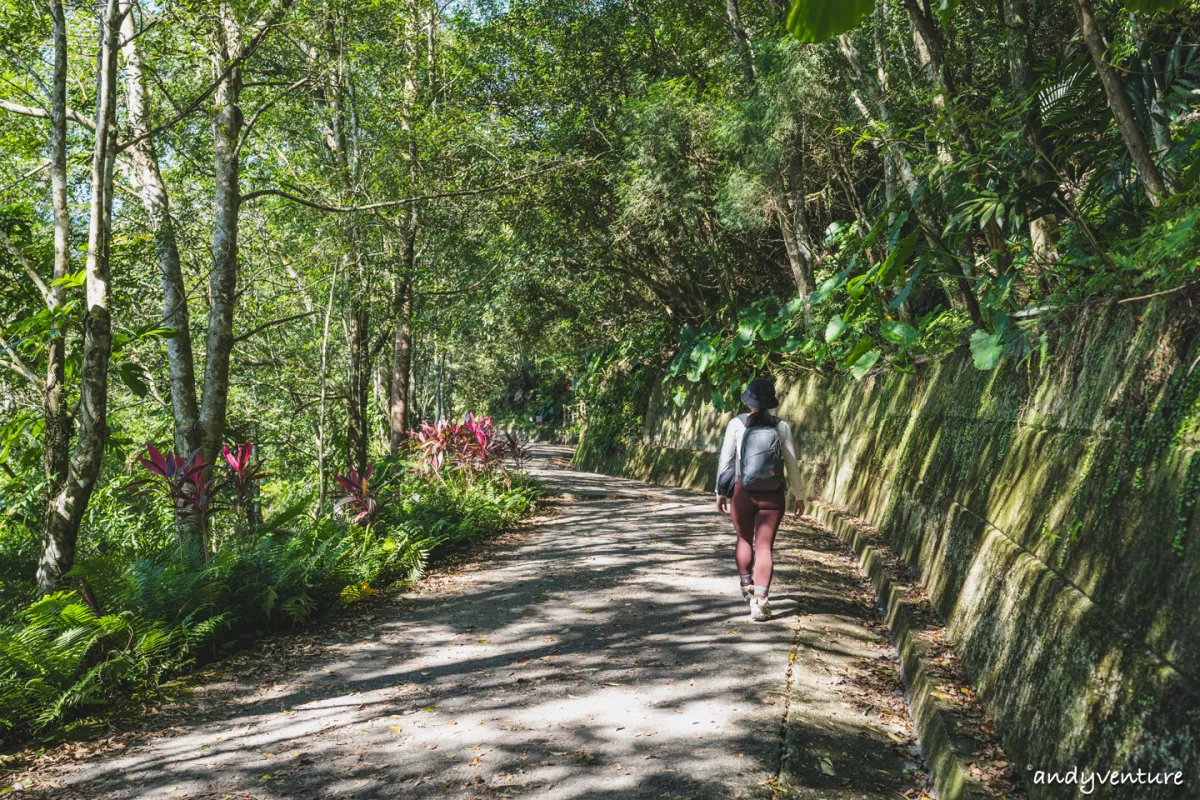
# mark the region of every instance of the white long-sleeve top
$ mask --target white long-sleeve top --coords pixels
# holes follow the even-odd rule
[[[777,428],[784,460],[785,478],[791,488],[793,497],[803,499],[803,491],[795,446],[790,427],[786,421],[779,420]],[[730,463],[740,464],[740,459],[743,435],[746,429],[746,425],[739,416],[734,416],[727,425],[717,473],[718,477]]]

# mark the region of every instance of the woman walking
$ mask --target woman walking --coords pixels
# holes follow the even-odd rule
[[[732,418],[727,426],[718,470],[717,493],[717,512],[730,513],[737,537],[735,557],[743,600],[748,600],[751,622],[770,619],[768,594],[773,572],[772,549],[779,525],[785,512],[786,496],[785,473],[794,498],[793,512],[798,515],[801,510],[801,487],[795,447],[789,424],[768,412],[778,406],[773,380],[756,377],[740,398],[751,410]]]

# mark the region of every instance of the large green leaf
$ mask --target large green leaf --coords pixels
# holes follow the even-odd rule
[[[958,0],[938,0],[934,10],[937,14],[943,26],[949,24],[950,19],[954,11],[958,5]]]
[[[790,319],[803,309],[806,299],[800,296],[796,296],[790,300],[779,310],[779,317]]]
[[[872,349],[859,356],[851,366],[850,371],[853,377],[858,380],[861,380],[869,370],[873,367],[880,357],[881,353],[878,349]]]
[[[884,285],[904,275],[904,267],[914,251],[917,239],[917,232],[915,231],[901,239],[891,251],[879,269],[879,282]]]
[[[148,395],[149,389],[142,377],[142,369],[131,362],[126,361],[120,363],[117,367],[117,371],[122,380],[134,395],[139,398],[143,398]]]
[[[1005,349],[1002,343],[1002,336],[1000,332],[989,334],[983,330],[976,330],[971,336],[970,345],[975,367],[980,370],[989,371],[995,368],[1003,354]]]
[[[311,495],[307,495],[264,522],[259,529],[259,533],[269,533],[277,529],[306,512],[311,505],[312,501]]]
[[[888,303],[888,307],[892,309],[898,309],[903,304],[910,294],[915,285],[923,268],[923,264],[918,264],[907,282],[900,292]]]
[[[916,341],[919,336],[917,330],[910,325],[902,321],[884,321],[879,328],[883,338],[904,348],[909,346]]]
[[[709,340],[703,339],[696,343],[692,349],[690,359],[692,365],[687,374],[688,379],[693,382],[698,382],[716,357],[716,352]]]
[[[830,320],[825,330],[825,341],[831,343],[836,342],[848,327],[847,323],[843,320],[841,316],[833,316]]]
[[[793,326],[793,317],[803,308],[804,298],[796,297],[780,308],[774,318],[763,325],[759,332],[759,336],[765,341],[773,341],[791,330]]]
[[[815,43],[824,41],[854,28],[864,16],[872,12],[875,5],[874,0],[794,0],[787,21],[787,28],[799,41]]]
[[[743,327],[746,327],[756,331],[761,327],[767,316],[765,310],[757,306],[750,306],[740,310],[738,314],[739,321]]]
[[[804,346],[808,340],[801,336],[800,337],[792,335],[785,341],[781,348],[781,352],[786,353],[794,352]]]
[[[816,291],[810,297],[810,303],[814,306],[820,303],[835,291],[846,279],[855,266],[855,262],[853,260],[850,265],[837,274],[823,281]]]
[[[865,353],[870,350],[873,343],[871,339],[867,337],[863,337],[859,341],[846,357],[843,362],[848,366],[852,366]]]

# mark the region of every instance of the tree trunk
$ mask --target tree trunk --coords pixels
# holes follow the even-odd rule
[[[233,49],[241,37],[241,30],[228,3],[222,2],[217,9],[222,30],[217,37],[225,44],[214,53],[213,68],[216,76],[228,70],[214,93],[215,111],[213,120],[215,205],[211,253],[212,259],[209,286],[209,316],[206,338],[206,355],[200,417],[203,434],[203,456],[211,464],[221,447],[226,419],[229,384],[229,371],[233,341],[233,319],[237,288],[240,197],[238,144],[243,124],[240,96],[242,74],[240,64],[229,68],[229,62],[237,62],[238,54]]]
[[[189,309],[174,225],[170,212],[169,199],[159,166],[152,137],[147,135],[151,127],[146,100],[143,70],[129,2],[123,2],[125,16],[122,27],[123,49],[125,61],[127,110],[134,142],[130,154],[133,165],[133,175],[153,235],[163,294],[163,325],[174,330],[176,334],[166,342],[174,423],[175,451],[185,455],[203,447],[203,437],[198,415],[193,349],[191,341]]]
[[[318,518],[322,511],[326,489],[326,458],[327,454],[326,417],[326,403],[328,371],[329,326],[332,314],[337,283],[339,261],[335,261],[335,266],[330,286],[321,335],[319,385],[320,396],[316,436],[316,444],[318,464],[318,492],[313,518]]]
[[[1131,103],[1119,73],[1106,60],[1107,47],[1093,14],[1090,0],[1070,0],[1085,43],[1098,71],[1115,122],[1152,205],[1158,207],[1167,191],[1163,178],[1149,150],[1144,135],[1135,118]]]
[[[352,304],[348,334],[349,356],[347,434],[347,464],[361,474],[368,463],[368,404],[370,373],[370,360],[366,304],[360,300]]]
[[[919,59],[923,68],[929,75],[935,86],[934,107],[946,116],[961,148],[968,154],[975,154],[976,147],[969,128],[946,99],[957,96],[955,82],[945,62],[945,44],[927,9],[922,9],[915,0],[902,0],[911,22]],[[1012,261],[1007,249],[1003,234],[995,220],[989,219],[982,227],[985,240],[997,259],[997,271],[1002,275],[1009,271]],[[942,160],[946,163],[953,163],[954,159],[947,144],[943,142],[938,145]],[[981,176],[976,168],[971,173],[971,182],[978,187]]]
[[[346,442],[348,467],[361,474],[367,466],[369,445],[369,395],[372,358],[369,331],[369,300],[363,291],[355,294],[351,304],[348,329],[347,420]],[[346,111],[346,96],[348,88],[348,71],[345,55],[340,45],[339,19],[334,16],[330,7],[325,5],[323,22],[326,42],[325,59],[329,77],[324,89],[324,100],[328,111],[325,126],[325,141],[335,166],[340,194],[348,200],[353,194],[355,178],[353,165],[357,160],[349,148],[351,122]],[[347,271],[356,270],[359,284],[365,287],[367,283],[363,250],[356,218],[352,215],[347,224],[347,250],[344,258]]]
[[[214,222],[211,251],[212,263],[209,285],[209,316],[205,342],[206,352],[203,389],[199,418],[202,431],[202,450],[205,460],[212,463],[220,449],[225,429],[229,385],[229,371],[233,343],[233,322],[238,273],[238,241],[240,208],[239,155],[244,119],[240,103],[243,76],[242,64],[270,29],[291,6],[293,0],[271,0],[261,17],[247,29],[243,29],[229,0],[220,0],[215,9],[214,45],[210,54],[214,77],[220,77],[214,96],[213,116],[214,160]]]
[[[750,84],[755,84],[757,76],[753,46],[749,36],[742,22],[738,0],[726,0],[726,22],[736,42],[745,79]]]
[[[877,69],[876,76],[880,89],[885,96],[890,92],[888,80],[889,58],[883,33],[883,29],[888,9],[887,0],[883,0],[878,6],[872,30],[877,58]],[[897,214],[894,208],[894,202],[897,195],[897,171],[894,161],[884,146],[883,151],[885,200],[890,209],[888,219],[889,226],[894,224]]]
[[[64,574],[73,566],[79,527],[99,474],[108,433],[107,420],[108,365],[111,354],[111,320],[109,308],[111,213],[115,143],[116,78],[120,30],[119,0],[107,0],[101,20],[96,129],[93,154],[92,182],[85,278],[85,304],[83,354],[80,368],[79,434],[70,458],[67,481],[49,500],[37,578],[40,589],[48,593],[57,588]]]
[[[54,62],[51,104],[51,133],[50,164],[54,229],[54,251],[53,282],[63,278],[70,272],[70,220],[66,150],[67,132],[66,84],[68,55],[65,12],[62,0],[51,0]],[[65,341],[58,324],[54,322],[48,347],[46,376],[43,394],[43,410],[45,426],[43,436],[43,463],[48,482],[47,497],[56,497],[64,490],[69,474],[70,427],[65,400]],[[64,288],[51,282],[46,295],[47,306],[52,312],[61,306],[64,300]],[[52,523],[47,515],[44,524],[48,531]],[[48,503],[46,513],[51,511]]]
[[[797,122],[791,148],[784,189],[784,195],[777,214],[789,263],[798,293],[804,299],[803,312],[806,329],[810,321],[809,297],[815,289],[813,273],[813,251],[805,204],[804,157],[806,143],[804,139],[803,123]]]
[[[393,345],[393,354],[389,404],[390,440],[392,454],[397,455],[405,444],[410,427],[408,390],[410,381],[412,348],[412,295],[413,287],[411,277],[406,277],[403,282],[396,306],[396,321]]]
[[[389,426],[391,453],[398,454],[406,442],[408,432],[414,421],[411,417],[410,391],[413,369],[413,300],[417,241],[421,222],[417,203],[409,203],[407,210],[406,227],[404,239],[404,262],[400,289],[396,296],[391,385],[391,395],[389,399]],[[412,119],[418,97],[418,88],[415,77],[416,64],[420,56],[417,40],[419,29],[418,3],[410,0],[407,5],[409,16],[405,45],[409,66],[405,74],[400,125],[406,136],[409,161],[409,191],[414,194],[417,181],[418,145],[416,135],[412,128]],[[426,60],[432,76],[434,55],[432,31],[437,19],[430,17],[430,37],[427,41]]]
[[[1006,44],[1010,74],[1010,83],[1016,97],[1022,104],[1022,117],[1028,136],[1040,138],[1040,118],[1034,105],[1032,95],[1035,78],[1033,71],[1028,31],[1028,0],[1002,0],[1003,21],[1006,29]]]

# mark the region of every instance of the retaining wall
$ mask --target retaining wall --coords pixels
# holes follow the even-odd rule
[[[1195,295],[1179,295],[1091,312],[1057,335],[1046,362],[977,371],[965,349],[909,374],[876,375],[863,382],[814,375],[778,386],[782,415],[796,431],[806,480],[824,502],[846,509],[876,526],[921,578],[1033,796],[1074,796],[1060,786],[1038,787],[1034,772],[1079,769],[1183,773],[1184,786],[1098,787],[1094,796],[1155,797],[1200,796],[1200,520],[1194,505],[1200,490],[1200,353]],[[711,491],[726,414],[701,401],[677,408],[660,388],[651,398],[643,442],[605,453],[594,452],[585,435],[575,459],[583,468]]]

